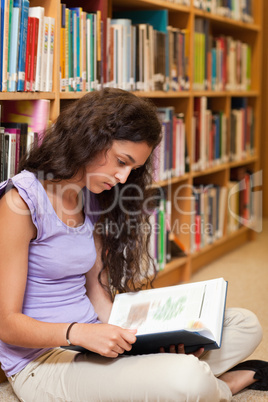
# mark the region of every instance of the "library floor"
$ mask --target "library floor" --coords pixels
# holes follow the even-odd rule
[[[191,281],[198,281],[221,277],[228,281],[228,288],[227,307],[235,306],[247,308],[256,313],[263,327],[264,336],[262,342],[250,358],[257,359],[268,360],[268,316],[267,312],[268,300],[268,220],[263,221],[263,230],[261,234],[257,235],[257,239],[249,243],[232,252],[205,267],[192,276]],[[268,392],[246,390],[233,397],[232,401],[235,402],[247,401],[252,402],[261,402],[268,401]],[[7,402],[14,402],[19,400],[14,395],[7,381],[0,385],[0,401]]]
[[[246,244],[232,252],[210,264],[205,267],[192,276],[191,282],[204,280],[221,277],[228,281],[228,286],[227,307],[241,307],[246,308],[254,312],[258,317],[263,329],[263,339],[260,345],[250,357],[250,359],[255,359],[268,360],[268,316],[267,312],[268,300],[268,220],[264,220],[262,233],[257,235],[256,240]],[[257,402],[268,401],[268,392],[264,392],[247,390],[233,397],[232,402],[244,401]]]

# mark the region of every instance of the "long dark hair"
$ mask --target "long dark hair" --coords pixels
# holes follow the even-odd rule
[[[105,150],[110,149],[114,140],[124,140],[136,142],[145,142],[154,149],[159,143],[161,139],[161,125],[158,118],[155,107],[149,100],[138,97],[128,92],[118,89],[106,88],[99,91],[90,92],[71,104],[62,111],[55,122],[46,133],[41,145],[32,149],[20,163],[20,171],[26,169],[36,174],[41,171],[44,179],[67,180],[73,177],[99,154]],[[110,211],[105,213],[101,213],[96,227],[101,237],[103,249],[102,254],[103,266],[102,270],[108,273],[111,295],[117,291],[121,292],[139,289],[150,282],[151,276],[148,272],[149,266],[153,266],[154,274],[155,270],[148,252],[149,237],[148,230],[143,229],[149,225],[150,210],[153,206],[152,172],[152,154],[143,166],[131,172],[125,185],[118,184],[115,188],[95,195],[100,211]],[[113,209],[109,207],[114,203],[115,192],[120,193],[124,187],[124,210],[117,202]],[[109,230],[112,224],[118,227],[117,234]],[[137,187],[141,196],[137,197]],[[98,279],[101,283],[101,272]]]

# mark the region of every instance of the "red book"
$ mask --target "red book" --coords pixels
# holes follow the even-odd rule
[[[30,89],[30,75],[31,57],[32,57],[31,53],[33,37],[33,17],[28,17],[28,24],[27,35],[26,48],[25,67],[25,76],[24,91],[29,91]]]
[[[33,18],[33,32],[32,45],[31,54],[30,75],[30,91],[35,91],[35,86],[36,70],[37,58],[38,38],[39,22],[39,18],[35,17],[31,17]]]

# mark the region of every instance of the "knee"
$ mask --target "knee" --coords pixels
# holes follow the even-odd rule
[[[234,325],[238,328],[240,333],[243,333],[245,337],[248,337],[249,341],[249,347],[252,347],[252,352],[258,346],[262,339],[263,331],[260,323],[256,315],[251,311],[246,309],[240,308],[233,308],[235,309],[230,309],[231,311],[230,317],[232,322],[234,319]]]
[[[181,355],[177,361],[170,365],[170,370],[161,380],[165,382],[160,386],[164,385],[163,389],[167,390],[168,388],[171,397],[167,399],[176,401],[181,400],[192,402],[200,401],[201,402],[215,402],[219,400],[219,393],[217,381],[208,364],[190,355],[184,355],[185,358],[181,359]]]

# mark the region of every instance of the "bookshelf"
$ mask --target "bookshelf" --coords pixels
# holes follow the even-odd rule
[[[127,13],[134,10],[168,10],[168,24],[176,28],[187,30],[189,34],[189,59],[188,63],[189,81],[189,90],[173,91],[135,91],[138,96],[151,98],[158,107],[165,107],[172,106],[177,113],[183,113],[185,118],[186,139],[188,144],[190,160],[192,156],[193,139],[192,135],[193,125],[194,103],[196,98],[206,97],[209,109],[213,112],[221,110],[225,113],[227,120],[227,127],[226,131],[227,141],[230,141],[231,130],[230,123],[231,118],[232,98],[245,98],[252,109],[254,116],[254,152],[240,160],[229,161],[200,170],[192,170],[179,177],[157,183],[169,191],[169,195],[173,200],[172,205],[171,222],[173,226],[177,222],[176,233],[188,252],[186,256],[172,260],[165,267],[157,276],[155,286],[165,286],[189,280],[191,274],[206,264],[255,237],[255,232],[249,228],[242,226],[232,233],[228,233],[227,226],[227,210],[225,213],[223,235],[211,244],[207,244],[198,251],[191,252],[191,233],[180,229],[180,227],[190,227],[190,200],[192,196],[191,187],[211,184],[227,188],[232,172],[240,168],[248,169],[252,172],[257,172],[260,166],[261,120],[261,76],[262,54],[262,24],[263,0],[252,0],[253,12],[253,22],[244,22],[223,16],[214,14],[194,7],[194,0],[190,0],[188,5],[179,4],[175,2],[160,0],[93,0],[89,1],[80,0],[78,5],[89,12],[101,9],[102,17],[112,17],[114,12],[123,11]],[[194,90],[193,85],[195,52],[194,41],[195,22],[198,18],[204,21],[209,21],[209,29],[211,34],[216,37],[222,35],[231,36],[236,40],[246,42],[251,48],[251,84],[249,90]],[[30,0],[30,6],[41,6],[45,8],[45,14],[55,18],[55,36],[52,92],[0,92],[0,99],[3,109],[6,102],[12,100],[25,101],[31,100],[46,99],[50,100],[50,120],[55,120],[64,105],[82,96],[85,92],[60,92],[60,82],[59,78],[60,64],[60,48],[61,4],[60,0]],[[67,7],[77,7],[77,1],[65,0]],[[180,209],[175,206],[179,203]]]

